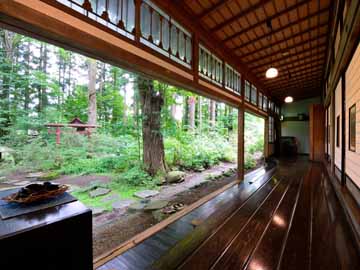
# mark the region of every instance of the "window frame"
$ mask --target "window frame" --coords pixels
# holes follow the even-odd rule
[[[349,108],[349,145],[348,147],[349,151],[356,152],[356,103]],[[351,116],[352,110],[355,110],[354,115],[355,117],[354,122],[355,120],[354,129],[354,134],[352,134],[351,129],[351,120],[352,120]],[[352,135],[354,135],[354,144],[353,146],[351,142],[352,140]]]

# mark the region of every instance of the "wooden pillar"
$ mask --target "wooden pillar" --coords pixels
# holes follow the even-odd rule
[[[341,129],[339,129],[341,133],[341,185],[346,185],[346,176],[345,165],[346,159],[345,161],[346,155],[346,134],[345,130],[346,124],[346,86],[345,73],[343,73],[341,79],[342,83],[341,92]]]
[[[245,162],[244,149],[245,145],[244,144],[244,132],[245,118],[244,114],[245,112],[245,108],[244,89],[245,85],[243,77],[241,77],[241,92],[242,100],[240,104],[239,103],[238,114],[238,165],[238,181],[240,181],[244,180],[244,160]]]
[[[266,159],[269,155],[269,116],[266,116],[264,123],[264,156]]]
[[[194,81],[197,82],[198,82],[199,78],[199,42],[199,38],[197,33],[193,33],[193,40],[192,38],[193,46],[193,57],[192,62],[193,60],[192,66],[194,73]]]
[[[135,40],[136,42],[140,42],[141,32],[141,24],[140,20],[141,16],[141,5],[142,1],[140,0],[134,0],[135,2]]]
[[[334,90],[331,94],[331,102],[330,106],[331,114],[330,116],[331,118],[330,143],[330,147],[331,165],[331,171],[334,175],[335,171],[335,92]]]

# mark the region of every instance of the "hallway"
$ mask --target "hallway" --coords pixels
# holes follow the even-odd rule
[[[98,269],[222,269],[251,269],[255,270],[278,269],[360,269],[360,257],[354,244],[344,215],[322,165],[308,162],[306,158],[302,157],[292,160],[282,160],[275,170],[271,169],[256,175],[250,175],[243,183],[228,190],[143,242],[134,248],[109,261]],[[191,225],[191,221],[200,217],[202,221],[197,227]]]

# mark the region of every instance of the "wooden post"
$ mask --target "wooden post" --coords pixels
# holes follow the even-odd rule
[[[59,145],[60,144],[61,128],[60,127],[56,127],[56,144]]]
[[[269,155],[269,117],[268,115],[265,119],[264,124],[264,156],[266,159]]]
[[[346,185],[346,173],[345,169],[346,159],[345,161],[346,155],[346,135],[345,131],[346,123],[346,98],[345,94],[346,92],[346,88],[345,73],[343,73],[341,81],[342,81],[341,94],[341,129],[339,129],[341,132],[341,185]]]
[[[198,82],[199,76],[199,42],[199,38],[197,33],[193,33],[193,40],[192,38],[193,46],[193,51],[192,55],[193,55],[192,61],[192,66],[194,73],[194,81]]]
[[[141,32],[140,26],[141,24],[140,20],[141,16],[141,5],[142,1],[140,0],[134,0],[135,2],[135,40],[136,42],[140,42]]]
[[[244,120],[245,106],[244,92],[245,82],[242,76],[241,79],[241,92],[242,100],[240,104],[239,103],[238,114],[238,181],[240,181],[244,180],[244,163],[245,159],[244,154],[244,132],[245,118]]]
[[[330,135],[331,133],[330,139],[330,143],[331,167],[331,171],[334,175],[335,171],[335,92],[332,92],[331,95],[331,102],[330,106],[331,110],[331,126]]]

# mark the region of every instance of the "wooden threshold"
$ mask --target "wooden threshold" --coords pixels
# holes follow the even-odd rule
[[[237,184],[241,182],[240,180],[236,180],[209,194],[178,212],[172,215],[166,219],[162,221],[142,232],[136,235],[113,249],[94,259],[94,269],[96,269],[104,264],[109,261],[118,256],[137,245],[166,227],[167,226],[172,223],[204,204],[223,192]]]

